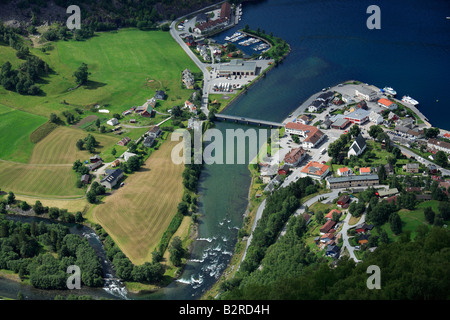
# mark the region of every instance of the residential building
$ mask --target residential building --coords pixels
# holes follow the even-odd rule
[[[360,87],[360,88],[355,90],[355,96],[363,99],[367,101],[372,101],[376,100],[377,96],[376,90],[375,92],[374,90],[364,87]]]
[[[394,166],[391,164],[389,163],[384,166],[385,168],[386,174],[391,175],[389,174],[394,174],[395,170],[394,171]]]
[[[155,97],[154,95],[155,100],[164,100],[166,96],[165,92],[161,90],[160,90],[156,91]]]
[[[310,117],[306,115],[303,115],[295,120],[297,121],[295,122],[300,123],[306,125],[308,125],[310,122]]]
[[[402,167],[408,173],[418,173],[419,171],[419,164],[417,163],[408,163]]]
[[[131,140],[129,137],[125,137],[121,139],[118,143],[118,145],[122,146],[126,146]]]
[[[185,102],[185,108],[189,109],[189,111],[195,114],[197,114],[197,107],[191,102],[187,100]]]
[[[429,139],[427,143],[428,148],[429,148],[445,152],[446,153],[450,153],[450,143],[443,141],[442,141],[435,139]]]
[[[359,134],[351,145],[347,154],[349,158],[353,155],[356,156],[358,156],[362,154],[366,148],[367,146],[365,139],[363,138],[361,134]]]
[[[338,217],[342,216],[341,215],[341,211],[340,211],[336,209],[332,209],[326,216],[325,214],[325,219],[330,220],[333,218],[333,214],[337,214]]]
[[[89,170],[92,171],[98,168],[103,165],[103,163],[100,159],[100,161],[98,161],[89,165],[88,166]]]
[[[300,171],[303,173],[313,178],[319,179],[323,179],[329,172],[329,166],[320,163],[315,161],[311,161]]]
[[[349,195],[343,195],[338,198],[337,203],[339,206],[344,207],[349,204],[350,200],[350,199]]]
[[[311,103],[308,107],[308,111],[311,112],[317,112],[321,110],[326,107],[325,103],[323,101],[319,100],[315,100],[311,102]]]
[[[84,184],[88,184],[90,181],[90,175],[88,174],[84,174],[86,175],[82,175],[81,178],[81,182]]]
[[[94,163],[98,161],[101,161],[102,160],[100,156],[98,154],[94,155],[96,156],[90,157],[90,163]]]
[[[285,155],[284,159],[284,163],[290,166],[294,167],[296,166],[306,157],[307,151],[300,147],[301,148],[296,148],[292,149],[289,153]]]
[[[123,153],[121,157],[127,162],[131,157],[136,156],[136,155],[137,154],[133,153],[127,151]]]
[[[152,136],[148,136],[144,138],[143,146],[148,148],[152,146],[154,144],[155,138]]]
[[[108,125],[113,126],[117,125],[119,122],[116,118],[113,118],[107,121],[107,123]]]
[[[155,125],[153,126],[147,131],[148,135],[154,137],[152,138],[157,138],[161,133],[162,132],[159,126]]]
[[[262,166],[260,169],[260,176],[264,184],[269,183],[276,174],[277,176],[278,169],[276,165],[272,166]]]
[[[285,164],[278,169],[278,174],[280,175],[284,175],[284,176],[288,174],[290,170],[290,166],[286,164]]]
[[[364,175],[360,176],[356,175],[352,175],[347,177],[329,177],[327,180],[327,187],[331,189],[342,188],[358,187],[363,186],[371,186],[379,184],[379,177],[375,173],[370,175]]]
[[[322,235],[328,233],[335,225],[337,223],[332,220],[328,220],[320,229],[320,234]]]
[[[360,124],[364,124],[369,118],[370,112],[366,110],[362,109],[356,109],[356,110],[346,115],[344,115],[345,119],[349,120],[352,123]]]
[[[337,171],[337,175],[340,176],[347,176],[352,174],[352,170],[351,169],[347,167],[342,167],[344,168],[339,168]]]
[[[360,170],[360,175],[364,175],[371,174],[371,167],[361,167]]]
[[[113,172],[108,175],[103,179],[102,179],[100,184],[104,186],[104,187],[108,189],[112,189],[123,176],[123,171],[120,169],[115,169]]]
[[[375,123],[377,125],[379,125],[383,123],[383,116],[373,111],[369,114],[369,121]]]
[[[397,104],[396,104],[390,100],[385,98],[382,98],[377,101],[377,102],[379,106],[389,110],[394,110],[398,108]]]
[[[190,69],[185,69],[182,73],[182,81],[186,88],[189,89],[194,89],[195,80],[194,77],[191,72]]]
[[[340,248],[336,245],[328,245],[326,251],[325,255],[329,257],[336,258],[336,259],[339,258],[340,254]]]
[[[372,230],[374,226],[372,224],[368,224],[365,223],[358,225],[355,228],[355,230],[358,234],[365,233]]]

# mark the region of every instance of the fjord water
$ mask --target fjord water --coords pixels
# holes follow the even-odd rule
[[[259,29],[283,38],[290,44],[292,51],[286,59],[263,80],[254,85],[248,93],[229,107],[224,113],[274,121],[279,121],[283,119],[302,102],[314,93],[322,89],[347,80],[358,80],[381,87],[391,86],[398,92],[397,97],[401,99],[402,95],[409,95],[420,102],[419,108],[434,126],[450,130],[450,96],[447,91],[450,85],[450,21],[445,18],[450,15],[450,2],[443,0],[420,1],[416,0],[377,1],[355,0],[336,1],[332,0],[268,0],[260,3],[246,3],[243,7],[243,17],[239,25],[215,37],[219,43],[223,43],[225,36],[230,35],[247,24],[254,30]],[[378,5],[381,11],[381,30],[369,30],[366,25],[366,21],[370,15],[365,12],[372,3]]]

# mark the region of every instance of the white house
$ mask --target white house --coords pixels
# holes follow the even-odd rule
[[[338,176],[348,176],[352,174],[352,170],[351,169],[347,167],[342,167],[344,168],[339,168],[337,171]]]
[[[379,114],[373,111],[369,114],[369,121],[375,123],[377,125],[382,124],[383,122],[383,117]]]
[[[108,126],[109,125],[114,126],[118,124],[120,122],[115,118],[113,118],[107,121]]]

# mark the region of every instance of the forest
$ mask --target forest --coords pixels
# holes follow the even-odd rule
[[[0,217],[0,269],[13,270],[23,280],[29,280],[34,287],[42,289],[67,289],[66,283],[69,276],[66,272],[69,265],[76,265],[80,267],[82,284],[91,287],[98,287],[103,285],[103,271],[102,266],[94,250],[86,240],[75,234],[70,234],[68,228],[60,224],[47,224],[43,222],[21,223]]]
[[[343,259],[339,260],[335,268],[331,268],[325,263],[314,263],[299,270],[295,270],[295,264],[301,254],[297,252],[297,256],[283,255],[281,260],[271,266],[271,270],[275,270],[276,278],[269,272],[263,271],[251,276],[240,284],[238,280],[233,284],[228,283],[228,290],[222,295],[220,299],[247,300],[333,300],[337,299],[348,300],[392,300],[405,299],[412,300],[449,299],[450,285],[450,231],[441,227],[420,226],[417,231],[417,235],[413,241],[407,237],[403,237],[400,241],[387,244],[382,244],[362,262],[356,264],[351,260]],[[380,267],[381,279],[381,289],[368,289],[367,280],[370,275],[366,271],[371,264]],[[270,259],[268,255],[265,259]]]

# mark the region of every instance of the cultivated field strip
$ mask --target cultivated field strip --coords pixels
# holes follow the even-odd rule
[[[176,212],[178,203],[181,199],[183,189],[181,176],[184,166],[173,164],[171,160],[171,151],[176,142],[166,141],[147,161],[141,172],[129,176],[125,182],[125,186],[119,189],[105,199],[105,203],[97,206],[93,214],[94,219],[103,226],[118,244],[123,251],[134,263],[141,264],[151,259],[151,254]]]

